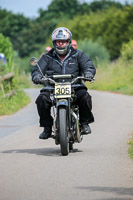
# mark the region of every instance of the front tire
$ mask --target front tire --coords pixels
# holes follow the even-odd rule
[[[69,140],[67,132],[67,112],[66,107],[60,107],[59,110],[59,137],[61,150],[61,154],[64,156],[68,155],[69,153]]]

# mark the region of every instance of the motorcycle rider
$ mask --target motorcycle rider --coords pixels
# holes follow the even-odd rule
[[[45,49],[45,53],[48,53],[51,49],[50,45],[49,47],[48,45]]]
[[[74,49],[77,49],[77,41],[76,40],[72,40],[71,45]]]
[[[49,46],[48,45],[45,49],[45,53],[42,53],[40,57],[41,58],[44,54],[49,52],[52,48]]]
[[[38,62],[39,65],[44,75],[45,75],[50,71],[52,71],[54,75],[65,74],[71,74],[75,77],[80,76],[82,72],[85,77],[90,79],[91,80],[92,80],[96,72],[96,70],[90,58],[89,58],[82,52],[76,49],[75,49],[71,46],[72,36],[70,30],[64,27],[60,27],[56,29],[55,29],[52,34],[52,38],[53,48],[47,53],[42,56]],[[37,107],[39,116],[40,116],[40,127],[44,127],[44,131],[40,134],[39,138],[42,139],[47,139],[51,136],[52,132],[53,119],[51,115],[51,110],[52,102],[50,98],[50,94],[47,90],[46,92],[44,87],[44,90],[41,90],[39,95],[36,100]],[[81,127],[81,134],[87,134],[91,133],[91,130],[89,124],[90,123],[94,122],[94,118],[92,112],[91,113],[92,107],[92,102],[91,97],[87,91],[86,87],[83,83],[81,88],[76,90],[76,98],[77,98],[76,102],[79,106],[79,115]],[[39,70],[37,66],[34,66],[33,70],[32,71],[32,80],[35,84],[39,84],[41,83],[42,75]]]
[[[0,52],[0,64],[7,64],[7,60],[5,55],[4,54]]]

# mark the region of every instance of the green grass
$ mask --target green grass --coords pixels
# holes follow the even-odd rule
[[[128,151],[128,153],[131,159],[133,159],[133,132],[131,138],[128,142],[129,146]]]
[[[10,98],[3,98],[3,97],[0,93],[0,116],[3,115],[8,115],[12,114],[16,112],[20,109],[27,105],[30,101],[30,97],[27,96],[24,92],[25,91],[19,90],[17,93],[17,94]]]
[[[98,69],[97,68],[97,73],[95,79],[96,79],[95,83],[91,84],[88,83],[86,84],[89,89],[91,89],[103,91],[108,91],[125,94],[128,95],[133,95],[133,60],[132,60],[129,62],[124,61],[121,57],[120,59],[115,62],[109,64],[105,63],[101,63]],[[132,132],[132,137],[128,142],[129,146],[128,151],[130,158],[133,159],[133,134]]]
[[[102,65],[97,69],[96,80],[94,84],[88,85],[87,86],[91,89],[105,91],[109,91],[121,93],[129,95],[133,95],[133,86],[132,88],[133,82],[133,61],[127,63],[125,62],[121,59],[119,59],[119,60],[113,63],[104,65],[104,64]]]

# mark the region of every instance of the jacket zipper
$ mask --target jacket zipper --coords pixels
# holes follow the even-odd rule
[[[57,55],[61,61],[60,63],[58,60],[54,59],[56,62],[62,66],[62,72],[64,75],[66,71],[65,68],[64,61],[68,58],[71,52],[71,48],[69,52],[67,55],[64,60],[63,62],[58,55]],[[50,58],[53,58],[48,55],[47,56]]]

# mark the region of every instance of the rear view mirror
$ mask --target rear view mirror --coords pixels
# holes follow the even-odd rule
[[[32,57],[30,60],[30,64],[33,66],[35,66],[37,64],[38,60],[36,57]]]

